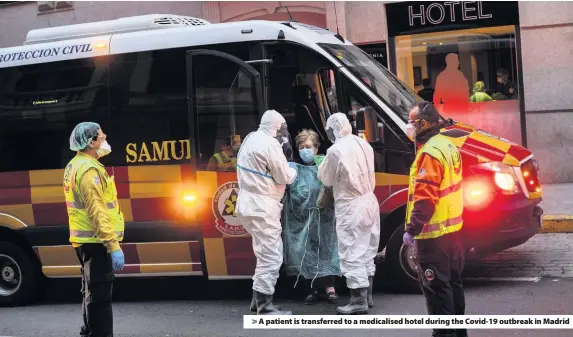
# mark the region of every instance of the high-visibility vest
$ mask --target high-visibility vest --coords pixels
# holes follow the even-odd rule
[[[232,165],[233,169],[237,167],[237,157],[230,157],[225,154],[221,152],[213,155],[216,159],[218,163],[219,170],[223,169],[228,168],[228,163],[224,162],[223,157],[226,161],[230,161]]]
[[[106,181],[101,183],[104,189],[104,200],[112,226],[118,237],[118,241],[122,241],[124,234],[124,218],[117,199],[117,192],[113,176],[108,175],[103,165],[88,155],[80,153],[71,160],[66,167],[64,174],[64,191],[69,221],[69,228],[70,234],[69,241],[72,243],[102,243],[96,236],[91,224],[92,222],[87,212],[84,200],[80,192],[80,182],[83,175],[89,168],[95,168]]]
[[[414,187],[418,172],[417,163],[421,155],[425,153],[430,155],[440,161],[444,169],[442,181],[439,188],[439,199],[435,207],[434,213],[428,223],[424,224],[422,231],[415,239],[430,239],[439,237],[443,235],[461,230],[463,223],[462,215],[463,211],[462,168],[461,157],[459,152],[453,143],[445,136],[438,134],[430,139],[418,152],[410,170],[410,174],[408,194],[408,202],[406,212],[406,225],[410,223],[412,213],[414,206]]]

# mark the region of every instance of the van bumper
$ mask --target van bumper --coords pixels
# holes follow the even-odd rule
[[[523,196],[500,196],[499,200],[497,200],[485,209],[480,211],[464,211],[464,229],[466,241],[472,246],[477,254],[491,254],[523,244],[540,231],[542,224],[541,218],[543,211],[539,205],[541,198],[533,200],[528,199]]]

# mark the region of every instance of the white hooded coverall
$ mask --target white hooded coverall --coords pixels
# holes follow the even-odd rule
[[[282,228],[280,220],[282,208],[281,200],[285,192],[286,184],[290,184],[296,179],[296,170],[289,166],[281,146],[275,137],[282,124],[287,122],[276,110],[269,110],[262,116],[259,129],[246,137],[237,156],[237,169],[239,188],[239,193],[236,207],[239,222],[252,237],[253,250],[257,260],[255,272],[253,279],[253,290],[268,295],[274,294],[275,286],[283,260],[283,244],[281,236]]]
[[[329,148],[325,159],[318,169],[318,178],[327,186],[332,186],[335,203],[336,226],[340,261],[342,273],[346,278],[349,289],[367,288],[369,284],[368,276],[374,276],[375,272],[374,258],[378,250],[380,231],[380,221],[378,200],[374,194],[375,182],[374,152],[372,148],[365,140],[352,134],[352,128],[347,116],[341,113],[335,113],[327,121],[327,129],[332,129],[336,139],[334,145]]]

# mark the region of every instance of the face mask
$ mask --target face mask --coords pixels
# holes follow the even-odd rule
[[[287,126],[286,124],[282,124],[280,129],[277,132],[276,138],[279,142],[282,145],[288,142],[289,135]]]
[[[330,129],[326,129],[326,133],[329,140],[333,143],[335,143],[336,138],[332,129],[328,128]]]
[[[96,153],[97,153],[98,157],[100,158],[111,153],[111,147],[107,141],[103,141]]]
[[[306,148],[298,151],[301,158],[304,162],[308,164],[312,162],[315,156],[315,154],[314,149],[310,148]]]
[[[408,124],[406,128],[406,132],[409,139],[413,141],[415,140],[416,133],[416,129],[415,128],[412,124]]]

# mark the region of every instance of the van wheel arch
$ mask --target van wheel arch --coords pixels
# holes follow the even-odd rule
[[[23,284],[21,291],[9,296],[0,296],[0,305],[16,306],[23,305],[33,302],[43,291],[46,278],[43,274],[40,260],[39,258],[26,238],[15,230],[4,226],[0,225],[0,253],[17,264],[17,268],[14,268],[19,272],[23,273],[22,278],[27,278]]]
[[[388,270],[389,285],[397,292],[414,293],[422,293],[417,280],[412,277],[414,272],[404,260],[406,255],[408,255],[407,247],[404,246],[402,238],[404,231],[404,227],[406,208],[405,205],[398,208],[384,218],[381,228],[379,251],[380,253],[385,247],[386,251],[385,256],[386,266]]]
[[[381,220],[380,236],[378,252],[382,252],[387,246],[391,237],[394,232],[401,224],[403,225],[405,217],[406,206],[404,205],[392,211],[390,214],[380,214]]]

